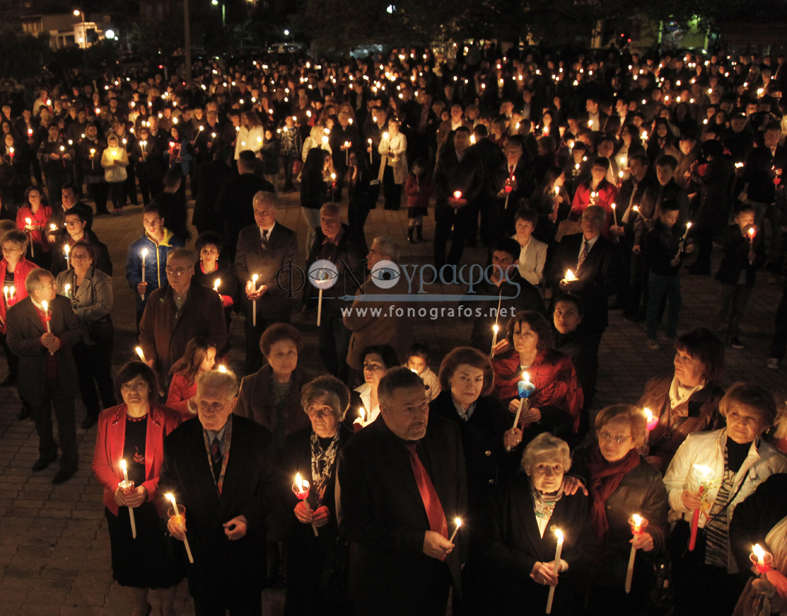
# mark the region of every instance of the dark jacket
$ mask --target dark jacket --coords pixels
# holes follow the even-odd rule
[[[229,180],[237,176],[236,172],[222,160],[214,160],[198,166],[194,182],[193,192],[195,195],[195,199],[192,223],[200,232],[207,230],[222,230],[223,220],[218,214],[217,209],[218,198],[223,185]]]
[[[330,311],[338,313],[341,307],[349,306],[352,301],[337,299],[342,296],[354,296],[364,280],[366,257],[368,250],[366,243],[363,238],[355,235],[348,225],[342,223],[342,234],[336,246],[326,243],[326,237],[319,226],[316,230],[316,235],[307,260],[307,271],[312,264],[319,259],[327,259],[336,265],[339,273],[339,278],[334,286],[329,290],[323,292],[323,312]],[[308,281],[304,288],[302,296],[304,304],[312,308],[316,308],[319,291]]]
[[[784,170],[787,166],[787,150],[781,146],[776,147],[775,156],[768,147],[760,146],[752,150],[746,161],[744,169],[744,181],[748,186],[746,195],[750,201],[766,204],[774,204],[776,197],[776,187],[774,183],[773,172],[774,167]]]
[[[246,173],[231,178],[225,182],[220,191],[216,201],[217,215],[224,225],[224,239],[230,251],[234,252],[241,229],[255,224],[253,209],[253,197],[258,191],[274,192],[273,184],[251,173]]]
[[[701,185],[700,193],[701,193],[699,206],[694,217],[696,223],[710,226],[716,229],[722,228],[727,222],[732,205],[730,198],[735,177],[733,165],[729,157],[724,156],[711,160],[707,165],[703,174],[692,174],[692,180]]]
[[[756,271],[765,262],[766,256],[762,233],[757,233],[753,240],[753,251],[756,255],[753,263],[749,263],[749,254],[751,245],[749,240],[741,231],[737,223],[727,226],[723,238],[722,259],[715,279],[722,283],[729,285],[738,285],[741,273],[745,272],[744,282],[747,287],[751,288],[755,287]]]
[[[598,352],[592,341],[578,330],[568,334],[562,334],[554,331],[555,349],[565,354],[571,358],[576,372],[577,378],[582,388],[584,399],[584,409],[590,408],[595,394],[598,375]],[[583,433],[587,426],[581,426],[579,431]]]
[[[442,563],[423,554],[424,535],[429,526],[422,498],[413,473],[409,454],[402,441],[386,425],[380,415],[377,420],[356,434],[340,452],[336,496],[340,532],[350,542],[349,595],[354,602],[381,616],[400,616],[404,614],[421,614],[428,599],[447,595],[447,585],[438,581],[449,571],[454,586],[459,588],[465,537],[460,531],[455,539],[456,547]],[[430,477],[447,519],[465,516],[467,488],[461,438],[458,428],[443,418],[434,418],[429,424],[425,437],[417,442],[417,454]]]
[[[685,228],[677,223],[670,228],[665,225],[658,219],[653,229],[648,234],[645,246],[645,253],[644,258],[649,270],[656,274],[663,276],[677,276],[680,268],[680,262],[677,266],[671,263],[675,257],[682,255],[684,242],[682,240]]]

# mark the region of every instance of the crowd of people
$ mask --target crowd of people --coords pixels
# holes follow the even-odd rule
[[[75,403],[79,393],[86,412],[81,428],[97,428],[93,472],[103,489],[114,578],[131,593],[135,616],[150,614],[149,589],[160,591],[162,615],[173,616],[176,586],[187,577],[197,616],[260,616],[262,589],[286,580],[285,614],[396,615],[468,614],[742,615],[787,612],[787,503],[784,496],[787,441],[774,393],[757,383],[725,382],[725,347],[743,348],[740,326],[760,268],[776,282],[785,274],[787,204],[781,180],[787,161],[782,94],[787,83],[785,58],[632,52],[612,49],[596,54],[456,46],[447,50],[394,49],[383,57],[346,61],[220,59],[197,65],[191,83],[138,69],[109,72],[89,80],[75,73],[0,94],[0,271],[3,275],[0,336],[9,371],[1,386],[16,386],[23,406],[18,419],[33,418],[39,440],[38,473],[60,458],[54,484],[67,482],[78,469]],[[466,247],[486,248],[486,259],[467,290],[473,334],[440,359],[413,337],[412,281],[390,275],[401,263],[401,242],[425,243],[424,220],[435,209],[430,272],[458,285]],[[674,372],[649,379],[637,404],[614,404],[597,397],[598,353],[612,309],[645,326],[644,349],[674,348]],[[128,245],[124,277],[135,297],[139,356],[113,373],[113,262],[93,227],[94,217],[118,215],[141,199],[140,237]],[[714,275],[719,291],[712,324],[679,334],[682,267],[692,276]],[[377,204],[396,212],[405,202],[408,237],[367,236],[367,218]],[[317,317],[319,372],[305,368],[303,334],[290,318],[297,311]],[[299,190],[306,243],[277,219],[280,195]],[[243,319],[245,377],[227,369],[230,323]],[[787,343],[787,285],[766,366],[778,371]],[[293,290],[294,264],[302,265],[303,285]]]

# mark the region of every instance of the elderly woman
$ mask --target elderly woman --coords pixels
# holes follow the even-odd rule
[[[526,375],[535,388],[529,398],[529,408],[521,413],[519,423],[514,432],[513,441],[524,439],[526,443],[541,432],[567,434],[578,433],[583,405],[583,393],[572,362],[568,356],[554,349],[550,327],[542,314],[532,311],[524,311],[508,322],[506,339],[511,350],[494,357],[492,363],[495,376],[495,395],[507,405],[509,412],[515,415],[520,405],[517,383]]]
[[[71,267],[58,275],[56,282],[59,293],[70,299],[73,308],[82,328],[82,340],[72,348],[77,371],[81,396],[87,412],[85,419],[81,425],[82,429],[89,429],[97,422],[100,410],[116,405],[111,372],[114,330],[110,313],[113,305],[112,277],[94,267],[95,253],[93,245],[85,240],[74,243],[69,258]],[[99,407],[99,396],[103,405]]]
[[[737,383],[728,390],[718,406],[728,426],[719,430],[689,435],[677,451],[664,478],[673,515],[679,519],[670,538],[670,549],[673,555],[675,615],[707,613],[712,614],[730,614],[743,588],[738,566],[731,553],[728,531],[736,506],[754,492],[758,485],[774,474],[787,471],[787,459],[760,436],[771,427],[776,417],[777,409],[773,395],[761,385]],[[701,509],[695,551],[686,550],[692,518],[696,509]],[[704,469],[709,483],[701,495],[698,476]]]
[[[0,273],[3,277],[3,297],[0,303],[0,342],[5,354],[9,372],[7,377],[0,386],[11,386],[16,384],[18,374],[19,362],[18,357],[11,352],[6,342],[6,315],[9,308],[27,296],[25,280],[30,271],[37,268],[36,264],[25,259],[25,253],[28,242],[28,236],[22,231],[15,229],[7,232],[0,238],[0,251],[2,255],[0,262]],[[26,404],[21,418],[29,417],[29,411],[25,414]]]
[[[347,386],[333,376],[323,375],[306,384],[301,391],[301,405],[312,426],[288,437],[282,465],[284,471],[283,500],[289,512],[289,531],[287,535],[288,559],[287,593],[284,614],[308,616],[316,612],[327,615],[349,614],[346,597],[337,597],[333,591],[330,595],[320,593],[320,580],[329,554],[336,545],[338,534],[338,527],[334,494],[338,453],[354,433],[341,422],[350,403]],[[308,500],[298,501],[290,488],[297,474],[311,485]],[[318,536],[312,529],[318,529]]]
[[[351,395],[350,405],[357,416],[348,418],[348,422],[353,420],[352,427],[356,432],[377,419],[380,412],[377,390],[380,380],[388,370],[401,364],[394,348],[389,345],[373,345],[365,348],[362,353],[364,383],[354,389]]]
[[[655,377],[646,384],[645,391],[638,404],[640,408],[647,408],[658,420],[658,424],[649,433],[646,441],[648,461],[664,472],[678,449],[690,433],[715,429],[724,424],[718,413],[718,405],[723,395],[720,385],[724,370],[724,345],[712,332],[702,327],[681,335],[675,342],[674,374]]]
[[[587,572],[592,564],[596,549],[596,539],[588,514],[589,499],[582,492],[569,495],[563,490],[563,477],[571,466],[568,443],[545,433],[539,435],[525,448],[521,463],[524,473],[505,485],[490,501],[488,522],[477,530],[485,535],[481,538],[483,554],[482,561],[488,568],[484,588],[479,590],[478,613],[499,616],[544,614],[550,586],[557,586],[551,614],[577,614],[582,612],[582,593]],[[565,538],[562,549],[559,571],[553,571],[556,543],[555,529],[561,530]]]
[[[268,363],[254,374],[244,377],[241,382],[235,414],[252,419],[264,427],[272,434],[274,451],[279,455],[283,451],[286,437],[308,426],[308,419],[300,411],[300,393],[302,388],[310,379],[305,370],[298,366],[298,357],[303,348],[303,342],[300,332],[288,323],[277,323],[267,328],[260,339],[260,349]]]
[[[508,416],[505,406],[491,394],[494,377],[488,356],[480,351],[470,347],[459,347],[450,352],[443,360],[438,374],[442,393],[430,403],[430,416],[441,416],[456,423],[461,433],[467,471],[469,515],[473,515],[487,502],[496,486],[501,480],[515,474],[516,458],[504,450],[504,434],[511,426],[512,421]]]
[[[601,551],[599,563],[594,569],[589,597],[588,614],[629,616],[642,613],[648,593],[652,589],[653,556],[664,549],[667,527],[667,494],[659,472],[638,455],[637,449],[645,440],[647,429],[646,418],[642,411],[631,405],[620,404],[608,407],[599,412],[595,420],[596,442],[574,453],[574,474],[578,475],[589,489],[592,502],[590,516]],[[630,594],[625,592],[626,569],[632,545],[638,550]],[[649,521],[644,532],[633,537],[629,521],[635,513]],[[566,490],[573,491],[573,485]]]
[[[113,578],[121,585],[129,588],[134,607],[133,616],[147,616],[152,611],[147,599],[149,589],[160,589],[163,616],[173,616],[176,587],[183,577],[182,569],[174,562],[160,525],[161,512],[156,507],[159,476],[164,456],[164,438],[181,423],[177,412],[154,402],[159,393],[155,373],[143,362],[133,361],[123,366],[116,380],[117,396],[124,401],[121,405],[105,409],[100,417],[93,462],[93,473],[104,488],[103,499],[110,538]],[[124,477],[120,461],[125,460],[131,487],[121,487]],[[129,509],[134,509],[136,538],[132,537]]]

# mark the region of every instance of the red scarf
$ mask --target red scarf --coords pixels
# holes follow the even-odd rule
[[[603,550],[609,527],[606,511],[606,502],[619,486],[624,476],[641,463],[636,449],[630,450],[626,456],[618,462],[612,463],[608,462],[603,456],[597,444],[592,450],[587,466],[590,473],[590,494],[592,498],[591,520],[600,544]]]

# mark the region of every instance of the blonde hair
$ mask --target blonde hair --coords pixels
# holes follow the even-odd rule
[[[643,446],[647,435],[647,419],[643,410],[630,404],[615,404],[607,407],[601,410],[596,417],[595,422],[595,428],[597,436],[602,428],[615,419],[621,418],[629,423],[632,438],[636,447]]]
[[[554,450],[558,452],[562,458],[563,471],[567,472],[571,466],[570,450],[568,444],[563,440],[548,433],[542,433],[535,437],[526,447],[523,453],[521,463],[521,468],[529,475],[536,457],[546,452]]]

